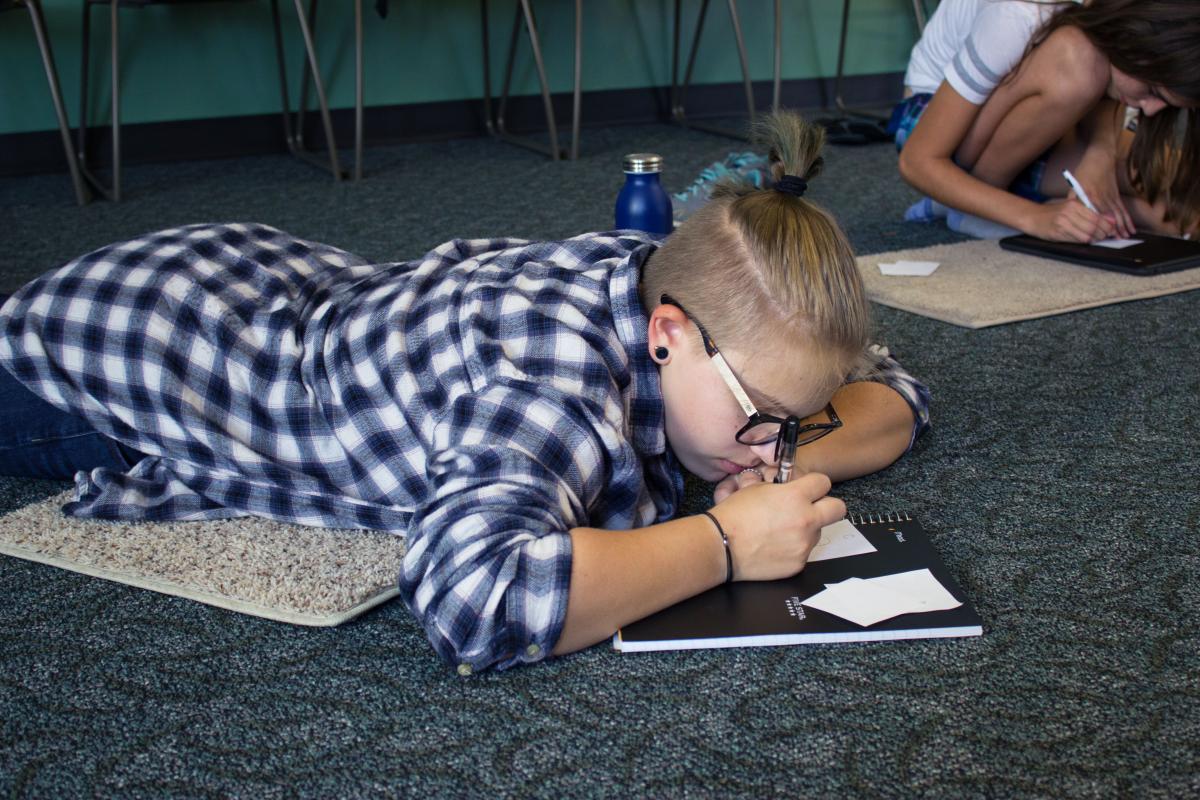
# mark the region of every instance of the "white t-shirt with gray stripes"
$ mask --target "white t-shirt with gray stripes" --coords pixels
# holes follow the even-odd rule
[[[944,80],[959,94],[973,104],[982,105],[1005,76],[1020,63],[1028,43],[1041,24],[1065,4],[1061,2],[1034,2],[1030,0],[943,0],[931,18],[921,38],[912,51],[904,83],[915,93],[934,93]]]

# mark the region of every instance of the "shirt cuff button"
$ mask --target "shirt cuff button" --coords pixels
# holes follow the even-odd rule
[[[472,675],[473,671],[472,666],[466,663],[462,663],[458,665],[457,670],[458,675],[465,677]]]
[[[527,656],[534,657],[540,654],[541,648],[536,644],[529,644],[526,649]]]

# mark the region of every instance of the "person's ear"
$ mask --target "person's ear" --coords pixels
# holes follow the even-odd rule
[[[685,328],[688,320],[685,314],[676,306],[661,303],[651,314],[648,325],[648,343],[652,358],[661,365],[667,363],[670,359],[672,350],[682,346],[685,336]]]

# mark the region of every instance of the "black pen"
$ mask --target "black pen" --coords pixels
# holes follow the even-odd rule
[[[800,419],[791,414],[782,425],[776,449],[776,456],[778,463],[778,471],[774,479],[774,483],[785,483],[791,480],[794,467],[800,424]]]

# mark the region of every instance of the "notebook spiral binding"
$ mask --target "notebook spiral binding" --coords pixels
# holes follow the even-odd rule
[[[896,523],[904,521],[912,521],[913,518],[906,512],[886,512],[882,513],[855,514],[853,513],[848,514],[848,518],[851,523],[856,525],[867,524],[877,524]]]

